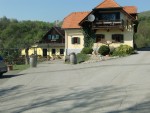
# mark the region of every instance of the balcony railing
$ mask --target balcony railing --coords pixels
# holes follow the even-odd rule
[[[65,43],[41,43],[43,44],[38,44],[38,47],[64,47],[65,45]]]
[[[120,27],[118,28],[122,27],[120,28],[124,27],[124,20],[98,20],[100,21],[95,21],[97,22],[93,23],[93,28],[113,28]]]

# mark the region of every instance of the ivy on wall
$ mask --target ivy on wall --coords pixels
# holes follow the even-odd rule
[[[84,36],[84,47],[91,47],[92,48],[96,38],[95,39],[96,35],[95,37],[95,32],[90,28],[92,27],[86,26],[82,26],[82,28]]]

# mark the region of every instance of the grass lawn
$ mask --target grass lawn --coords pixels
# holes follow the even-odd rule
[[[8,71],[8,73],[15,74],[16,74],[30,67],[30,65],[13,65],[13,70],[12,71]]]
[[[30,67],[29,65],[13,65],[13,70],[20,70],[21,71],[26,69]]]

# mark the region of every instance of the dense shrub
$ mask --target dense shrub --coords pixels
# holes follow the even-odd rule
[[[15,64],[20,65],[25,64],[25,57],[21,57],[17,58],[14,62]]]
[[[118,48],[117,47],[113,53],[114,56],[124,56],[132,54],[134,51],[134,50],[131,46],[125,45],[120,45]]]
[[[85,61],[89,60],[90,56],[86,54],[78,53],[77,56],[77,63],[85,62]]]
[[[2,49],[0,52],[0,56],[1,56],[6,60],[4,61],[8,64],[15,64],[16,60],[17,62],[21,53],[20,50],[16,49]]]
[[[99,48],[98,52],[102,55],[104,55],[104,56],[109,54],[110,50],[110,48],[108,46],[104,45],[103,45]]]
[[[88,47],[84,47],[81,52],[83,54],[92,54],[93,50],[93,49]]]

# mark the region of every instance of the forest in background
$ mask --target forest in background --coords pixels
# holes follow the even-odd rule
[[[51,23],[39,21],[19,21],[16,19],[8,19],[7,17],[3,17],[1,18],[0,19],[0,47],[1,49],[6,48],[4,49],[11,48],[16,48],[18,49],[25,48],[39,41],[52,26],[54,26],[55,23],[53,22]]]
[[[4,58],[10,60],[7,62],[11,62],[20,56],[20,53],[22,49],[25,49],[28,53],[29,48],[34,44],[37,42],[42,39],[42,38],[50,29],[52,27],[55,25],[55,22],[50,22],[52,23],[40,21],[29,21],[31,20],[25,21],[19,21],[16,19],[10,19],[6,17],[2,17],[1,19],[0,17],[0,55],[4,57]],[[62,25],[61,24],[60,22],[58,26]],[[28,55],[27,56],[28,58]]]
[[[134,36],[135,40],[135,41],[137,48],[148,47],[150,47],[150,11],[146,11],[138,14],[138,27],[137,34],[136,32]]]

